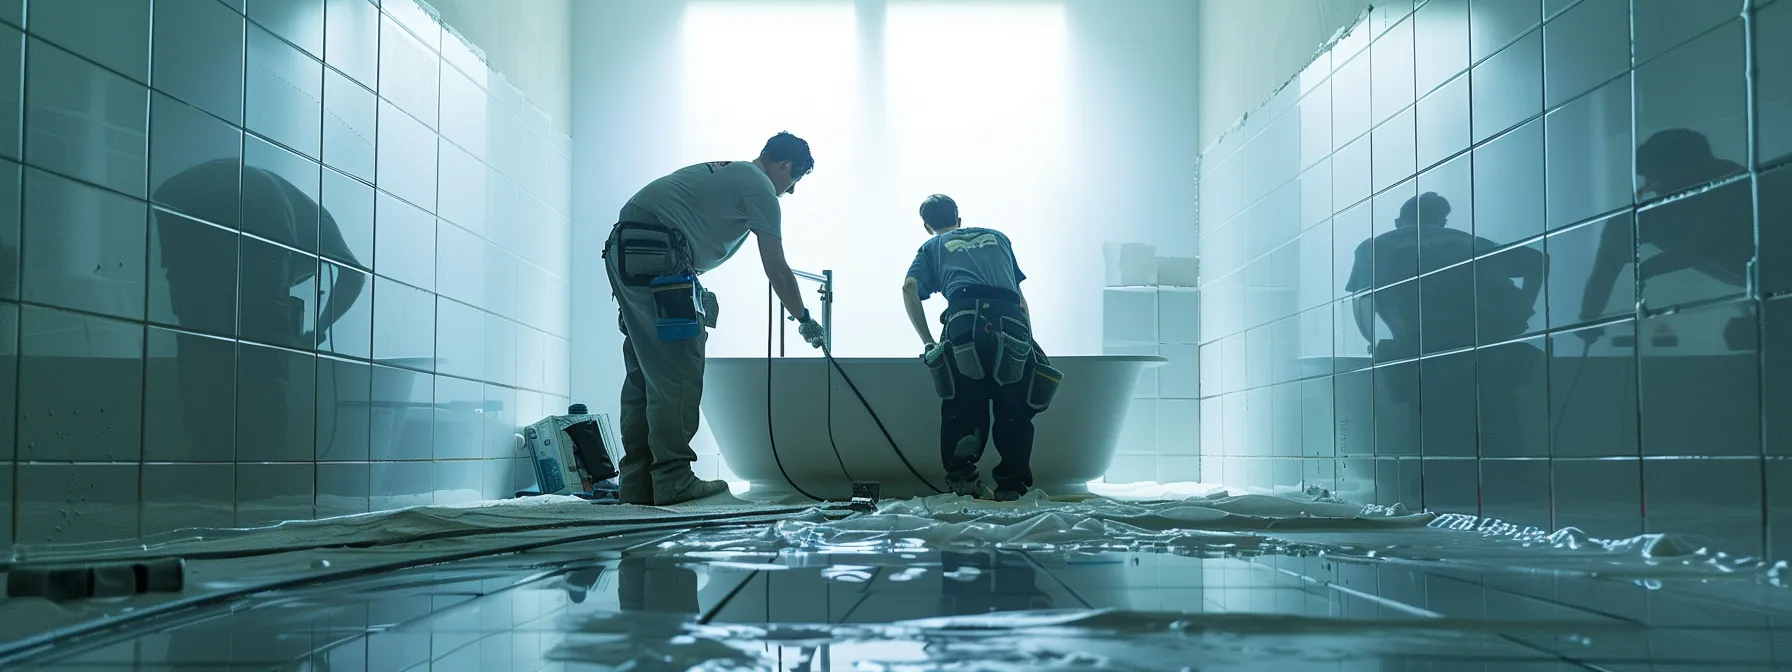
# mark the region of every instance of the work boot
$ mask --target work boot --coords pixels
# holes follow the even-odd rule
[[[638,479],[619,478],[619,499],[623,504],[644,505],[655,505],[654,489],[646,474],[642,474]]]
[[[643,492],[638,489],[622,488],[619,493],[619,498],[622,503],[627,504],[649,506],[655,504],[655,499],[650,488]]]
[[[1011,502],[1016,501],[1024,495],[1026,491],[1005,488],[994,491],[994,500],[1000,502]]]
[[[683,503],[727,493],[731,490],[725,481],[717,480],[711,481],[692,478],[685,487],[675,490],[656,487],[654,495],[654,505],[665,506]]]
[[[989,490],[979,479],[960,480],[956,479],[948,479],[946,484],[949,491],[953,494],[961,496],[967,496],[979,499],[985,499],[989,497]]]

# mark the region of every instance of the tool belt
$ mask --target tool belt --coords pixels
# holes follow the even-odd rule
[[[615,279],[625,287],[650,287],[655,309],[657,333],[661,341],[670,342],[697,338],[706,327],[715,327],[715,296],[703,289],[691,265],[689,247],[682,233],[671,227],[656,223],[622,222],[615,225],[604,249],[604,258],[614,264]]]
[[[661,223],[620,222],[614,226],[602,256],[614,264],[618,278],[623,285],[638,287],[651,285],[654,279],[688,273],[692,270],[688,244],[682,232]]]
[[[1028,384],[1028,402],[1037,412],[1048,408],[1063,375],[1050,365],[1034,341],[1029,318],[1016,292],[996,287],[976,285],[958,288],[947,294],[948,306],[941,318],[944,329],[941,348],[925,357],[938,393],[944,400],[956,397],[956,375],[972,381],[987,379],[998,387]]]

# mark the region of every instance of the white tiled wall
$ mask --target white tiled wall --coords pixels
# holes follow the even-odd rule
[[[195,526],[249,525],[426,503],[508,496],[533,480],[511,441],[518,426],[568,405],[569,140],[428,10],[408,0],[154,0],[52,0],[25,4],[0,1],[0,543],[69,542],[133,537]],[[332,298],[342,317],[319,330]]]
[[[1103,312],[1104,353],[1113,354],[1162,356],[1170,361],[1163,366],[1144,370],[1133,395],[1113,463],[1103,480],[1114,483],[1146,482],[1181,482],[1201,480],[1200,463],[1199,339],[1200,293],[1193,288],[1148,286],[1105,288]]]
[[[1578,526],[1600,537],[1674,531],[1702,535],[1728,553],[1792,554],[1783,496],[1791,383],[1792,283],[1792,86],[1792,3],[1593,0],[1428,0],[1380,7],[1203,156],[1202,169],[1202,458],[1208,478],[1234,485],[1326,487],[1356,499],[1491,516],[1538,527]],[[1431,191],[1452,204],[1444,227],[1475,238],[1473,252],[1437,263],[1421,226],[1417,260],[1363,243],[1394,231],[1402,203]],[[1673,152],[1665,163],[1688,173],[1663,188],[1643,183],[1643,143],[1672,128],[1695,133],[1711,150]],[[1489,308],[1499,305],[1528,249],[1546,256],[1535,305],[1502,315]],[[1604,306],[1585,305],[1600,249],[1610,250],[1618,273]],[[1384,319],[1416,305],[1411,348],[1371,350],[1371,343],[1401,336]],[[1373,339],[1359,333],[1356,314],[1373,305]],[[1346,285],[1354,269],[1374,278]],[[1671,265],[1670,249],[1691,263]]]

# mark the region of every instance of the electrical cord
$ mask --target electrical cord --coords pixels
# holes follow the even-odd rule
[[[905,467],[916,479],[938,494],[943,494],[945,490],[934,485],[924,477],[899,449],[886,427],[857,387],[825,345],[822,349],[825,358],[840,375],[860,402],[886,439],[889,446]],[[829,425],[830,443],[833,443],[832,430],[831,393],[829,399]],[[835,451],[838,456],[837,445]]]
[[[767,312],[767,353],[766,357],[767,381],[767,426],[770,448],[776,464],[785,481],[801,495],[811,500],[819,502],[826,501],[804,489],[792,479],[781,459],[775,440],[775,426],[772,403],[773,397],[772,381],[774,328],[778,309]],[[768,303],[772,298],[772,288],[768,284]],[[840,456],[836,446],[835,451],[838,460]],[[845,472],[842,460],[842,471]]]
[[[405,557],[361,566],[304,573],[264,582],[253,582],[206,593],[189,593],[168,601],[92,620],[75,623],[16,640],[0,642],[0,668],[17,663],[56,647],[76,646],[80,638],[121,631],[124,626],[137,624],[187,609],[217,605],[256,594],[363,577],[415,567],[529,551],[587,541],[656,532],[678,534],[694,530],[762,524],[802,511],[791,508],[778,510],[607,520],[562,521],[551,525],[498,529],[459,530],[419,536],[392,543],[418,542],[425,539],[476,536],[555,528],[597,527],[603,529],[552,536],[541,536],[514,543]],[[262,551],[197,554],[187,553],[159,557],[182,557],[188,559],[224,559],[338,546],[334,543]],[[352,547],[380,546],[375,544],[348,544]]]
[[[1583,349],[1569,386],[1563,397],[1564,408],[1574,397],[1582,371],[1587,364],[1593,342],[1593,338],[1583,339]],[[1562,420],[1566,417],[1567,413],[1557,413],[1549,439],[1552,441],[1559,437]]]
[[[832,375],[837,372],[873,420],[891,449],[911,475],[933,492],[942,494],[946,491],[924,477],[899,448],[885,425],[854,382],[834,357],[825,344],[821,349],[825,360],[829,363],[828,387],[831,388]],[[776,444],[774,416],[772,408],[773,330],[778,310],[768,312],[768,333],[766,362],[767,368],[767,422],[769,445],[779,471],[789,485],[803,496],[818,502],[825,501],[804,489],[793,480],[783,463]],[[826,401],[827,427],[830,446],[843,474],[849,482],[856,482],[846,467],[834,436],[833,427],[832,395],[830,389]],[[768,303],[772,298],[772,290],[768,284]]]

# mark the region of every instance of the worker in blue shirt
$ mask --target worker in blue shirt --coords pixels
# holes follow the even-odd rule
[[[956,203],[945,195],[928,196],[919,209],[923,224],[932,237],[921,246],[907,274],[903,290],[906,312],[927,350],[923,357],[942,401],[941,454],[948,487],[954,494],[984,498],[992,496],[976,471],[986,443],[991,437],[1002,460],[993,470],[995,500],[1014,501],[1030,490],[1033,480],[1029,462],[1034,436],[1033,416],[1046,409],[1061,377],[1047,362],[1033,339],[1029,309],[1018,285],[1026,278],[1018,266],[1009,239],[998,230],[962,226]],[[936,293],[944,294],[949,304],[941,318],[943,332],[937,341],[928,324],[921,301]]]

